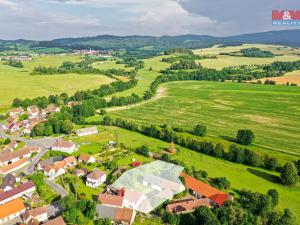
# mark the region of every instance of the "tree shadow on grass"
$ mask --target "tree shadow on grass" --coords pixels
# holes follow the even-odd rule
[[[219,137],[225,140],[233,142],[236,142],[236,139],[228,136],[224,136],[220,135]]]
[[[266,172],[251,168],[247,168],[247,171],[254,175],[267,180],[271,182],[278,183],[280,182],[280,178],[278,176],[271,174],[270,174]]]

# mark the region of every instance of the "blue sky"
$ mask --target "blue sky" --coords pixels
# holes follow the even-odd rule
[[[0,39],[17,39],[22,38],[29,39],[46,40],[64,37],[71,37],[92,36],[104,34],[123,35],[151,35],[155,36],[168,35],[193,34],[205,34],[221,36],[281,29],[294,29],[299,27],[273,27],[271,24],[271,11],[274,9],[289,9],[300,10],[300,0],[0,0]]]

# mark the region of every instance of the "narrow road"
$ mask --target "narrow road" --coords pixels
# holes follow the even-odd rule
[[[61,198],[65,197],[70,194],[63,188],[63,187],[51,180],[47,179],[45,179],[45,183],[53,189],[57,194],[61,196]]]

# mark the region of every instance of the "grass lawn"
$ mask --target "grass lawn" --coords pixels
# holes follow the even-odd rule
[[[299,105],[300,89],[297,87],[275,86],[213,82],[185,81],[187,82],[171,82],[163,85],[167,90],[167,96],[158,100],[147,103],[129,110],[117,111],[110,113],[114,116],[134,120],[138,122],[147,122],[157,124],[167,124],[177,127],[183,127],[189,129],[201,122],[207,125],[209,135],[234,138],[238,129],[246,128],[253,130],[256,135],[255,145],[261,147],[267,147],[286,152],[300,154],[300,109]]]
[[[77,56],[44,56],[33,59],[34,61],[24,62],[24,68],[16,68],[0,63],[0,113],[8,109],[11,103],[14,98],[31,98],[39,96],[47,96],[51,94],[57,94],[65,92],[71,94],[78,90],[94,89],[98,87],[102,84],[107,84],[115,80],[103,75],[80,75],[76,74],[56,75],[30,75],[34,67],[39,65],[50,66],[59,66],[65,61],[77,61],[81,59]]]

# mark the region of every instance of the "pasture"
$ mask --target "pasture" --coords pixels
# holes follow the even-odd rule
[[[214,82],[187,81],[185,82],[172,82],[162,85],[167,89],[165,96],[155,101],[149,101],[148,103],[126,110],[112,112],[111,115],[140,122],[159,124],[167,124],[176,127],[182,127],[186,129],[190,129],[198,123],[205,123],[208,129],[208,135],[216,136],[226,139],[230,139],[234,138],[238,129],[250,129],[254,131],[256,136],[255,146],[269,149],[271,153],[273,150],[300,155],[300,110],[299,105],[300,89],[296,87],[245,84]]]
[[[54,75],[30,75],[30,73],[34,67],[39,65],[48,66],[59,66],[65,61],[79,61],[81,57],[75,56],[43,56],[34,59],[34,61],[24,62],[24,68],[16,68],[0,63],[0,112],[6,111],[10,106],[11,103],[14,98],[31,98],[39,96],[47,96],[51,94],[59,94],[64,92],[71,94],[78,90],[88,89],[92,89],[96,88],[102,84],[107,84],[115,80],[103,75],[80,75],[76,74]]]

